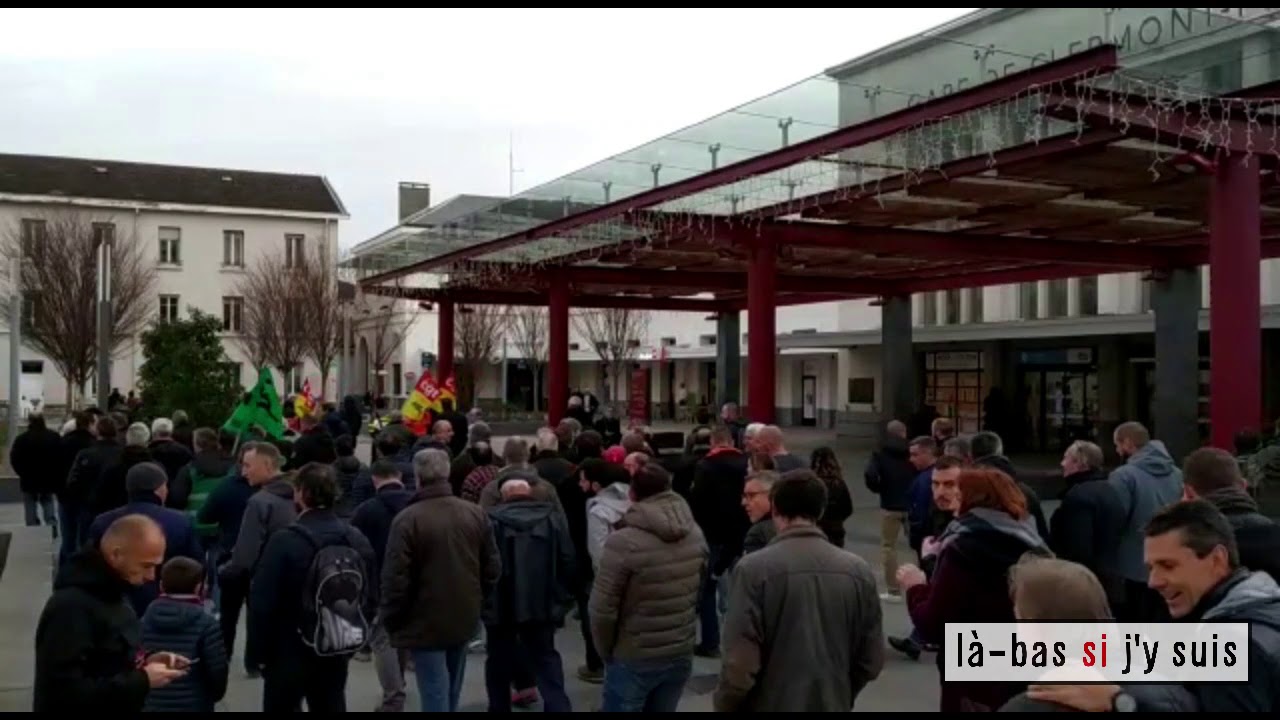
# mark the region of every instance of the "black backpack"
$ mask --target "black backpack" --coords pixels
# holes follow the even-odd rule
[[[306,539],[313,549],[314,554],[304,582],[302,612],[298,626],[303,642],[319,656],[349,656],[364,648],[370,639],[370,623],[364,612],[369,593],[366,563],[347,537],[339,544],[324,545],[311,531],[295,523],[289,528]]]

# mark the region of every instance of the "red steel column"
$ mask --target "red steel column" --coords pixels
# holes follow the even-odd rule
[[[1243,429],[1259,429],[1261,419],[1260,198],[1259,158],[1223,153],[1213,180],[1210,201],[1210,415],[1213,446],[1233,451],[1233,435]]]
[[[455,303],[451,300],[444,300],[437,303],[439,315],[438,326],[437,370],[436,377],[438,382],[443,384],[453,372],[455,353]]]
[[[775,421],[776,351],[776,241],[770,237],[753,238],[752,254],[747,277],[748,301],[748,363],[748,390],[747,405],[751,421],[771,424]]]
[[[569,317],[570,295],[568,283],[563,280],[553,280],[549,291],[548,346],[549,358],[547,376],[548,421],[554,427],[566,414],[569,389]]]

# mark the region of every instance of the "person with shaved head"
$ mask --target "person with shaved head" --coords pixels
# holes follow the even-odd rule
[[[170,653],[157,653],[139,661],[141,628],[126,591],[153,581],[165,555],[165,536],[159,524],[142,515],[127,515],[112,522],[97,546],[87,546],[62,565],[36,628],[35,685],[33,695],[33,712],[95,713],[108,712],[135,714],[141,712],[150,689],[167,685],[187,672],[190,660]]]

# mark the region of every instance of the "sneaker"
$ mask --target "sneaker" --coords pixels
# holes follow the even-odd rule
[[[604,677],[604,673],[603,669],[593,670],[586,665],[581,665],[577,670],[577,676],[579,680],[591,684],[598,685],[603,683]]]
[[[896,637],[890,636],[887,640],[890,647],[903,654],[913,661],[917,661],[920,656],[922,648],[915,642],[909,638]]]
[[[901,594],[886,592],[880,594],[880,599],[885,602],[895,603],[899,603],[903,601]]]
[[[529,689],[513,691],[511,700],[513,706],[521,708],[527,708],[531,707],[537,703],[539,698],[538,693],[536,688],[529,688]]]

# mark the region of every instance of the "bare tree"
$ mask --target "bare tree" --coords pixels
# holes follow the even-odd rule
[[[612,402],[612,389],[624,372],[627,363],[634,360],[638,351],[640,339],[647,334],[650,317],[647,312],[629,309],[610,308],[606,309],[582,310],[574,314],[573,319],[576,329],[590,343],[608,370],[609,381],[604,384],[603,402]]]
[[[532,372],[533,377],[534,411],[540,410],[542,372],[548,360],[549,343],[548,332],[548,316],[545,308],[529,306],[514,308],[511,313],[511,330],[515,345]]]
[[[508,311],[505,307],[490,305],[458,307],[455,322],[455,351],[457,358],[455,369],[458,388],[458,407],[464,407],[474,402],[477,382],[483,367],[493,362],[497,348],[506,330],[508,319]],[[440,378],[440,382],[444,382],[447,378]]]
[[[397,349],[401,347],[413,325],[421,315],[412,309],[397,308],[397,299],[389,297],[371,296],[364,296],[362,314],[366,318],[360,325],[360,334],[366,336],[369,350],[369,366],[370,370],[383,368]]]
[[[24,298],[22,341],[50,359],[67,383],[67,405],[75,407],[75,391],[82,388],[96,369],[97,341],[97,249],[100,241],[111,237],[113,321],[110,350],[114,356],[125,342],[139,333],[155,308],[149,301],[155,281],[154,264],[147,261],[135,234],[120,234],[111,217],[98,217],[72,210],[59,210],[24,220],[6,229],[0,242],[0,252],[11,261],[21,256],[19,277]],[[0,303],[7,317],[9,300],[7,295]]]
[[[241,341],[250,357],[275,367],[280,373],[286,385],[286,391],[291,390],[288,380],[292,372],[306,356],[307,294],[304,271],[289,262],[282,251],[263,256],[249,269],[237,285],[237,291],[243,299],[244,307]]]
[[[296,280],[302,299],[303,354],[317,364],[320,371],[322,396],[327,390],[329,376],[342,348],[342,327],[345,310],[339,299],[336,265],[331,264],[328,249],[318,242],[315,250],[304,255],[295,266]]]

